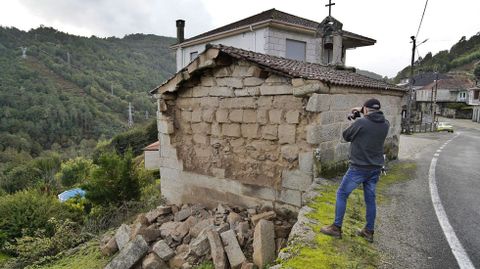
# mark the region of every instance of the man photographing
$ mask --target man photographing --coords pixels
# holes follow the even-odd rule
[[[368,99],[361,108],[357,107],[352,109],[352,113],[348,118],[355,121],[343,132],[343,137],[347,142],[351,142],[350,148],[349,167],[337,191],[335,213],[335,220],[333,224],[322,228],[321,232],[334,237],[341,238],[342,232],[342,225],[348,197],[353,190],[357,188],[360,184],[363,184],[364,198],[366,205],[366,223],[365,227],[357,232],[358,235],[364,237],[368,242],[373,242],[374,226],[376,215],[376,187],[384,162],[384,144],[389,128],[389,123],[385,118],[381,108],[380,102],[376,99]],[[363,113],[365,117],[355,120],[355,118],[360,117],[360,113]]]

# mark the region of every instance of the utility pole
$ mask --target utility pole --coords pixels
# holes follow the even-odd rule
[[[71,60],[70,62],[70,54],[71,53],[67,52],[67,62],[70,67]]]
[[[411,66],[410,73],[410,83],[408,94],[407,106],[406,121],[406,134],[411,134],[411,110],[413,90],[413,85],[414,65],[415,54],[416,44],[416,40],[415,36],[411,36],[411,39],[413,43],[412,50]]]
[[[436,104],[437,98],[438,82],[438,74],[439,76],[438,72],[436,72],[436,76],[435,85],[434,93],[432,93],[433,95],[433,123],[435,123],[436,113]]]
[[[27,58],[26,51],[27,53],[27,47],[20,47],[22,51],[22,58],[25,59]]]
[[[129,101],[128,117],[128,126],[130,129],[133,125],[132,107],[131,103]]]
[[[149,117],[149,113],[147,109],[145,112],[145,117],[148,121]]]

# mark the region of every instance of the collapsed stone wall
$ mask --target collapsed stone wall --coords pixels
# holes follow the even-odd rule
[[[264,205],[273,207],[295,209],[302,206],[304,193],[310,185],[314,177],[334,173],[345,168],[350,144],[342,141],[341,132],[350,125],[346,118],[350,108],[361,105],[366,99],[374,97],[380,100],[392,125],[388,144],[398,144],[400,106],[401,94],[387,95],[377,90],[346,88],[325,85],[321,82],[287,78],[264,70],[248,62],[238,61],[226,67],[219,67],[204,71],[200,76],[191,78],[174,93],[164,94],[159,99],[158,127],[161,147],[160,160],[162,183],[162,192],[168,200],[175,203],[201,202],[214,207],[218,201],[245,206]],[[394,148],[391,155],[396,155]]]

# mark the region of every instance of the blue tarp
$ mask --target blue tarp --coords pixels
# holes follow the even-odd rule
[[[79,188],[74,188],[76,189],[73,189],[65,191],[58,195],[58,200],[59,198],[60,202],[64,202],[71,198],[78,196],[83,197],[85,196],[86,192],[83,190]]]

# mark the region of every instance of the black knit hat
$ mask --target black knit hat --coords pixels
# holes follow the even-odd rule
[[[381,107],[379,100],[373,98],[368,100],[364,103],[364,105],[365,107],[374,109],[379,110]]]

